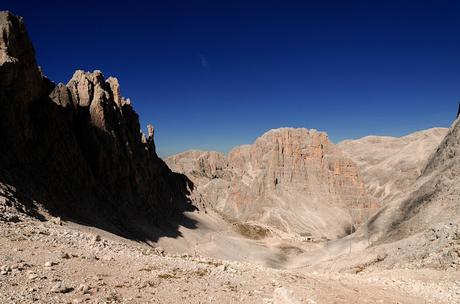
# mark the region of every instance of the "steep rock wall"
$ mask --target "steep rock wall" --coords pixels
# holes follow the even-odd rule
[[[26,210],[32,210],[38,203],[61,216],[109,226],[120,231],[133,231],[144,224],[156,224],[178,215],[190,206],[187,196],[193,186],[185,176],[171,172],[164,162],[156,155],[153,134],[153,127],[149,126],[148,138],[141,133],[138,116],[127,99],[121,97],[119,84],[116,78],[105,79],[100,71],[89,72],[77,71],[67,85],[60,84],[56,86],[42,75],[35,61],[34,50],[27,34],[23,20],[7,12],[0,12],[0,182],[7,185],[15,198],[15,203],[24,205]]]
[[[318,238],[323,237],[334,238],[347,233],[366,219],[378,206],[366,193],[355,164],[347,158],[330,142],[325,133],[314,130],[285,128],[268,131],[252,144],[237,147],[231,151],[228,156],[215,152],[189,151],[167,158],[166,162],[173,170],[186,174],[197,186],[195,197],[201,205],[214,208],[229,218],[241,221],[253,221],[291,234],[306,235],[310,233]]]

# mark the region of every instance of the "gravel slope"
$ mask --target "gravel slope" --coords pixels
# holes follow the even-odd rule
[[[69,223],[62,223],[52,218],[47,222],[40,222],[20,215],[20,222],[0,221],[0,303],[7,303],[233,303],[237,302],[244,303],[453,303],[453,299],[458,300],[459,289],[452,274],[433,270],[395,270],[353,273],[334,272],[318,273],[311,270],[278,270],[246,263],[225,261],[191,254],[179,254],[167,253],[162,249],[126,240],[96,229]]]

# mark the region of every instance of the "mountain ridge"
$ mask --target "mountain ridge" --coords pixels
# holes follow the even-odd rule
[[[292,231],[298,234],[313,233],[317,238],[326,237],[332,238],[346,234],[350,227],[364,220],[377,207],[367,197],[354,164],[342,155],[329,140],[327,134],[314,129],[296,128],[281,128],[269,130],[255,140],[253,144],[238,146],[232,149],[227,156],[218,152],[187,151],[165,159],[169,167],[188,176],[195,184],[200,205],[214,208],[232,218],[244,221],[254,221],[285,232]],[[327,204],[329,212],[336,215],[329,217],[326,210],[313,211],[318,208],[325,208]],[[327,222],[332,232],[328,234],[322,226]],[[299,224],[287,224],[286,217]],[[310,218],[299,218],[311,211]],[[352,210],[351,220],[348,208]],[[295,201],[302,202],[295,205]],[[283,205],[285,210],[279,209]],[[357,223],[350,224],[350,220]],[[310,223],[305,226],[301,223]],[[354,206],[349,205],[352,201]]]
[[[167,218],[181,215],[184,210],[191,208],[188,198],[189,189],[194,187],[186,177],[172,172],[156,154],[153,135],[153,127],[149,126],[148,138],[141,133],[138,116],[131,106],[129,100],[121,97],[119,84],[116,78],[105,79],[101,71],[88,72],[76,71],[67,85],[60,84],[56,85],[43,76],[36,62],[34,50],[22,19],[8,12],[0,12],[0,102],[0,110],[3,118],[0,122],[0,140],[5,148],[0,153],[0,163],[1,167],[0,182],[7,185],[21,199],[14,202],[28,210],[38,210],[37,205],[43,205],[53,213],[63,217],[86,221],[96,225],[102,225],[119,233],[144,233],[143,225],[159,224]]]
[[[366,185],[366,190],[383,205],[402,195],[408,188],[421,174],[429,158],[446,135],[448,130],[447,128],[430,128],[430,129],[418,131],[401,137],[379,136],[367,136],[362,138],[351,140],[346,140],[336,144],[342,152],[354,161],[359,168]]]

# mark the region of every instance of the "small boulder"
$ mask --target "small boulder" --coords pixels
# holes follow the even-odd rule
[[[57,263],[50,261],[46,261],[48,262],[45,262],[44,266],[48,268],[52,267],[53,266],[57,265]]]
[[[60,226],[62,225],[61,218],[59,217],[54,217],[50,219],[50,222],[56,225]]]
[[[9,274],[12,270],[10,266],[6,265],[4,265],[0,267],[0,273],[1,275],[5,275]]]
[[[90,293],[90,289],[91,289],[88,285],[84,284],[80,284],[82,285],[79,285],[78,289],[76,289],[84,294],[88,294]]]
[[[50,292],[55,293],[68,293],[74,290],[73,288],[66,286],[61,280],[51,287]]]

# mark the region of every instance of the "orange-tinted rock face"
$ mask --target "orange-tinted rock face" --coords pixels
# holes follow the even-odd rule
[[[206,165],[201,165],[208,160],[212,162],[205,154],[192,155],[185,153],[166,159],[172,169],[186,174],[197,183],[198,191],[207,203],[230,217],[245,221],[256,221],[286,232],[302,233],[306,231],[318,236],[335,237],[348,231],[351,223],[358,224],[372,212],[376,206],[367,195],[357,169],[352,161],[344,157],[328,139],[326,134],[314,130],[285,128],[269,131],[259,138],[251,145],[234,148],[222,164],[227,163],[218,179],[208,179],[198,178],[197,172],[206,172]],[[179,164],[188,162],[188,169]],[[195,156],[198,160],[193,166]]]

